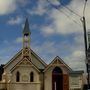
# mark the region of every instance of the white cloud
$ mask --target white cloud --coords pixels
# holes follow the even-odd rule
[[[51,18],[52,21],[51,24],[47,26],[43,26],[41,29],[42,33],[46,34],[45,33],[48,35],[51,34],[70,34],[75,33],[82,32],[82,29],[80,25],[79,26],[75,23],[72,21],[72,18],[71,20],[68,18],[63,14],[56,10],[52,10],[50,13],[49,18]],[[73,17],[71,16],[70,16],[71,18]],[[76,27],[77,27],[77,28],[76,29]]]
[[[27,12],[31,15],[40,15],[40,16],[44,14],[46,12],[45,8],[44,10],[41,6],[38,6],[37,10],[36,8],[34,8],[31,10],[27,10]]]
[[[65,60],[68,64],[69,65],[74,69],[79,70],[86,70],[85,65],[85,55],[83,50],[79,50],[75,49],[77,50],[73,50],[71,54],[65,57]]]
[[[16,37],[15,43],[22,43],[23,42],[23,38],[22,37],[18,37],[17,39]]]
[[[31,15],[38,15],[42,16],[40,15],[48,14],[47,18],[46,18],[48,23],[48,20],[49,22],[51,18],[51,23],[45,26],[46,25],[41,26],[39,30],[41,30],[42,34],[50,36],[49,35],[61,34],[66,35],[66,34],[79,33],[83,32],[83,28],[82,23],[80,20],[80,18],[83,16],[83,9],[85,0],[73,0],[65,7],[59,8],[59,10],[56,10],[53,6],[52,9],[53,10],[46,8],[52,5],[49,4],[51,3],[54,5],[58,5],[61,4],[57,1],[59,0],[48,0],[48,1],[46,0],[38,0],[37,5],[35,7],[34,6],[32,10],[27,10],[27,12]],[[90,23],[90,16],[88,12],[89,12],[89,9],[90,5],[88,3],[90,3],[90,1],[88,1],[86,11],[85,14],[86,12],[87,25],[87,29],[90,28],[89,21]],[[71,11],[65,8],[68,7],[72,10]],[[50,3],[48,2],[49,1],[50,1]],[[78,16],[82,16],[80,17]],[[76,15],[77,14],[79,15]]]
[[[10,19],[7,23],[11,25],[20,24],[22,23],[23,19],[22,17],[18,16],[14,18],[10,18]]]
[[[48,26],[43,25],[40,30],[41,30],[41,31],[45,36],[45,34],[49,36],[50,35],[61,34],[65,35],[75,33],[79,33],[83,32],[83,26],[81,21],[80,20],[80,19],[83,15],[83,12],[84,0],[72,0],[69,5],[65,6],[68,7],[73,11],[70,11],[64,7],[60,8],[57,10],[53,7],[52,7],[53,9],[48,12],[47,22],[49,20],[51,20],[51,23],[47,25]],[[88,4],[86,10],[85,14],[86,12],[87,27],[87,29],[90,28],[89,21],[90,23],[90,16],[88,12],[89,12],[89,9],[90,5]],[[53,1],[53,0],[49,0],[52,1]],[[87,2],[90,3],[89,1]],[[81,17],[79,17],[80,15]],[[56,1],[58,0],[55,0]],[[76,15],[77,14],[79,15]]]
[[[71,53],[70,53],[64,58],[65,60],[68,64],[69,65],[74,69],[77,70],[86,70],[85,61],[85,51],[84,47],[85,49],[84,44],[84,39],[83,34],[79,34],[75,36],[73,40],[74,40],[74,41],[73,45],[70,45],[69,48],[71,51]],[[69,50],[68,49],[68,51],[69,51]]]
[[[47,9],[48,4],[46,0],[38,0],[37,3],[37,5],[31,9],[29,10],[28,8],[27,12],[31,15],[39,15],[40,16],[45,14],[46,12],[47,14],[48,9],[48,7]]]
[[[28,0],[0,0],[0,15],[5,15],[13,12],[17,9],[22,6],[24,6],[28,4]]]
[[[15,0],[0,0],[0,15],[2,15],[10,13],[16,9],[16,7]]]
[[[83,51],[78,50],[74,52],[73,55],[73,56],[77,57],[81,57],[79,56],[84,55],[84,51]]]

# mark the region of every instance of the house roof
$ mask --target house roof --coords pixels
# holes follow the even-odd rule
[[[56,56],[50,64],[45,68],[44,72],[45,72],[50,68],[52,64],[56,62],[57,66],[59,64],[64,64],[62,65],[66,66],[69,71],[73,71],[72,70],[62,59],[58,56]]]
[[[18,55],[19,57],[22,53],[21,54],[22,50],[21,50],[15,54],[5,65],[4,68],[5,68],[9,65],[17,58],[18,58]]]
[[[26,66],[24,65],[29,66],[33,66],[39,73],[40,71],[37,66],[34,65],[29,58],[23,57],[25,58],[21,58],[23,59],[15,65],[10,71],[13,71],[18,65],[19,67],[21,63],[21,66]],[[28,64],[27,65],[27,63],[28,63]]]
[[[33,50],[31,50],[31,54],[32,62],[35,66],[37,66],[38,69],[46,69],[44,68],[48,65],[36,54]],[[10,64],[14,62],[14,60],[17,60],[15,59],[23,57],[22,56],[22,50],[20,50],[12,59],[5,64],[4,68],[8,67]],[[15,65],[21,60],[19,59],[18,59],[17,63],[14,63],[14,65]]]
[[[80,71],[76,71],[68,72],[73,75],[74,73],[74,75],[77,74],[81,74],[85,72],[82,70],[78,70]]]

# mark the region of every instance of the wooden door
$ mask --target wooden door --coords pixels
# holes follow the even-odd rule
[[[55,67],[55,68],[52,73],[52,90],[63,90],[63,75],[61,69],[59,67]]]
[[[69,90],[69,78],[68,74],[64,74],[63,77],[63,90]]]

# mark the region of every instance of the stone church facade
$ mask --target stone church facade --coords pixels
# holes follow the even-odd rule
[[[0,83],[0,90],[82,90],[84,84],[83,77],[83,71],[74,71],[58,56],[55,57],[50,64],[47,65],[30,47],[30,36],[31,32],[29,30],[29,24],[27,18],[26,20],[23,32],[23,48],[8,62],[3,66],[3,72],[1,76]]]

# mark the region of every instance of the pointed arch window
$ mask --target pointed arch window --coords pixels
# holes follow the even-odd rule
[[[32,71],[30,74],[30,82],[34,82],[34,73]]]
[[[63,73],[61,69],[59,67],[55,67],[53,71],[53,74],[62,74]]]
[[[20,80],[20,73],[21,72],[17,71],[16,76],[16,82],[19,82]]]

